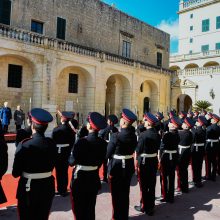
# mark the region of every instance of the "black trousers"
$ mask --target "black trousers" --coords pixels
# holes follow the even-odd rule
[[[21,125],[16,125],[16,131],[20,129],[21,129]]]
[[[18,198],[18,209],[19,219],[22,220],[48,220],[53,199],[55,192],[54,186],[54,182],[53,178],[51,178],[47,181],[48,180],[32,180],[31,184],[31,188],[30,192],[26,192],[25,190],[25,186],[20,180],[19,185],[20,190]]]
[[[98,170],[94,171],[79,171],[77,175],[77,179],[74,179],[74,174],[75,170],[73,170],[73,175],[71,183],[71,193],[72,209],[74,217],[75,220],[95,220],[95,212],[96,198],[99,190],[101,186],[99,177],[98,172]]]
[[[180,189],[183,191],[188,191],[188,167],[190,162],[191,156],[191,149],[189,148],[187,149],[183,149],[181,150],[181,154],[179,154],[179,157],[177,169],[178,187]]]
[[[112,216],[112,220],[128,220],[129,212],[129,202],[130,186],[132,175],[132,173],[128,174],[129,173],[124,173],[124,175],[119,175],[109,176],[109,182],[111,191],[112,201],[113,211]]]
[[[206,177],[209,179],[215,180],[216,179],[217,163],[217,145],[216,147],[214,143],[213,146],[214,147],[210,147],[206,149],[205,157],[206,167]]]
[[[61,153],[59,154],[58,152],[57,157],[55,168],[56,172],[57,187],[57,191],[60,193],[65,193],[67,192],[68,180],[68,169],[69,165],[68,163],[69,153],[70,155],[69,150],[65,149],[61,149]]]
[[[102,180],[107,180],[107,171],[108,167],[107,166],[107,161],[109,160],[105,159],[103,163],[103,169],[102,176]]]
[[[192,165],[193,177],[193,181],[196,185],[196,183],[201,183],[202,169],[203,160],[204,156],[204,149],[198,149],[198,151],[197,151],[194,149],[192,153],[192,161],[191,159],[192,164],[190,165]],[[205,148],[203,147],[197,147],[200,148]]]
[[[0,182],[0,204],[7,202],[7,199],[1,184],[1,180]]]
[[[217,153],[217,172],[219,176],[220,174],[220,146],[218,146]]]
[[[175,178],[175,171],[177,163],[177,154],[172,154],[172,160],[170,160],[169,155],[170,154],[164,154],[161,160],[161,170],[160,174],[161,182],[161,187],[162,197],[167,201],[173,201],[174,199]]]
[[[6,133],[8,132],[8,125],[2,125],[3,132]]]
[[[145,164],[140,164],[138,171],[139,181],[142,198],[142,209],[146,212],[147,212],[151,210],[155,207],[155,194],[156,178],[158,166],[158,160],[155,156],[155,158],[146,158],[145,160]]]

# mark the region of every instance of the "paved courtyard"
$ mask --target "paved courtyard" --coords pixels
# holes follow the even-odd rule
[[[167,219],[194,220],[192,219],[198,220],[202,219],[219,220],[220,218],[220,177],[217,177],[217,182],[204,182],[204,187],[200,189],[192,187],[188,194],[176,194],[175,203],[173,204],[159,203],[161,202],[156,201],[155,215],[151,217],[141,214],[136,212],[133,207],[139,203],[139,188],[137,182],[136,176],[134,176],[131,185],[129,219],[138,220],[150,219],[154,220],[158,219],[163,220]],[[112,208],[111,207],[111,196],[110,196],[108,184],[102,184],[102,189],[99,194],[97,198],[96,213],[96,220],[110,220]],[[73,215],[71,210],[71,206],[70,197],[68,196],[64,198],[59,196],[55,196],[54,200],[51,214],[49,220],[68,220],[73,219]],[[17,210],[15,206],[11,206],[9,207],[0,209],[0,220],[13,220],[17,219]],[[11,166],[13,158],[14,152],[14,148],[13,144],[9,144],[10,166]],[[156,196],[159,197],[160,195],[160,190],[159,177],[158,175],[156,191]],[[12,171],[9,169],[9,173]]]

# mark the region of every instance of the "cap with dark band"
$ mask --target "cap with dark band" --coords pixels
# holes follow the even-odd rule
[[[72,118],[72,113],[70,112],[63,111],[62,113],[62,117],[66,120],[68,120]]]
[[[170,118],[175,117],[176,117],[176,115],[174,111],[170,111],[169,116]]]
[[[176,127],[180,127],[182,123],[181,122],[179,119],[180,118],[174,117],[173,116],[170,120],[170,122],[176,126]]]
[[[183,117],[187,117],[187,113],[183,111],[182,111],[178,114]]]
[[[90,124],[93,129],[98,131],[107,127],[107,123],[106,120],[100,113],[96,112],[91,112],[88,117],[88,120]]]
[[[152,114],[148,112],[149,113],[145,113],[144,115],[144,119],[149,122],[149,123],[153,125],[157,123],[158,121],[158,119]]]
[[[53,121],[53,118],[51,114],[47,111],[43,109],[39,108],[35,108],[31,110],[30,113],[32,121],[33,122],[37,124],[43,125],[47,125],[48,123]]]
[[[158,112],[157,111],[156,115],[160,121],[161,120],[164,118],[164,117],[162,113]]]
[[[191,118],[187,117],[184,119],[184,123],[187,124],[188,127],[191,128],[195,125],[195,123]]]
[[[118,123],[118,119],[116,115],[112,114],[113,115],[109,115],[108,118],[113,124],[117,124]]]
[[[128,109],[123,109],[122,112],[122,118],[126,120],[127,121],[132,124],[133,122],[137,120],[137,117],[133,112]]]
[[[205,116],[199,116],[197,121],[202,125],[202,126],[207,125],[207,118],[206,120]]]
[[[212,114],[212,118],[216,121],[218,121],[216,122],[220,121],[220,117],[218,115],[214,114]]]
[[[69,112],[73,118],[74,116],[75,118],[75,112]]]

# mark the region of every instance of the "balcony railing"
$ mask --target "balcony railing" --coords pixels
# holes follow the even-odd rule
[[[213,66],[215,67],[210,67],[194,68],[179,70],[178,69],[175,73],[176,76],[196,76],[205,75],[220,74],[220,66]]]
[[[194,53],[190,54],[177,55],[173,56],[170,57],[170,63],[179,62],[189,60],[194,60],[204,58],[215,57],[219,57],[220,55],[220,50],[215,50],[211,51],[210,49],[210,51]]]
[[[181,11],[182,10],[188,9],[202,5],[208,3],[217,2],[220,0],[190,0],[183,2],[180,4],[180,6],[179,10]]]
[[[0,24],[0,37],[10,38],[12,40],[19,41],[24,43],[27,45],[31,45],[44,48],[52,48],[57,50],[69,52],[80,55],[92,57],[99,60],[103,62],[106,60],[111,62],[118,63],[125,65],[132,66],[136,68],[138,67],[144,69],[153,70],[153,71],[162,73],[166,74],[170,74],[174,73],[168,69],[158,67],[150,64],[137,61],[130,59],[117,55],[87,47],[79,45],[69,42],[52,38],[50,38],[46,36],[16,28],[11,27],[6,25]]]

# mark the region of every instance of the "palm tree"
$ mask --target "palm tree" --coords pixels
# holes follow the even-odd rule
[[[199,100],[195,103],[194,108],[194,110],[202,111],[203,110],[210,111],[211,110],[210,107],[211,106],[213,105],[208,101],[204,100]]]

